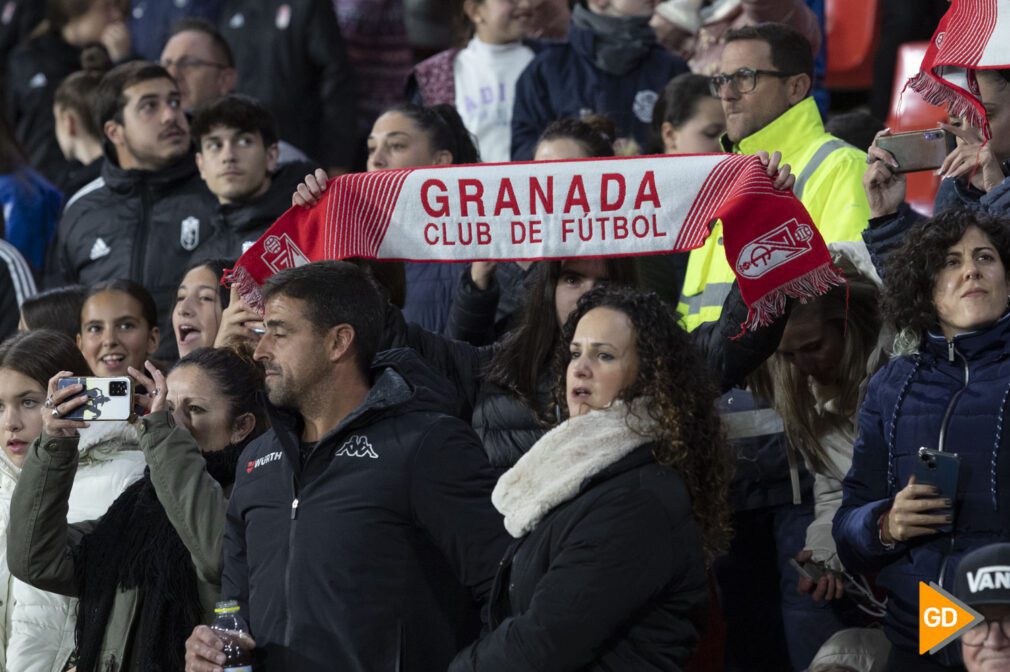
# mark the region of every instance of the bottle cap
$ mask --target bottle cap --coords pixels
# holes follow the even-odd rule
[[[230,601],[224,601],[216,603],[214,612],[217,614],[221,614],[236,613],[240,611],[240,607],[237,601],[232,600]]]

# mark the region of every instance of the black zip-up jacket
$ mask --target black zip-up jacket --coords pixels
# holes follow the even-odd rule
[[[325,167],[352,167],[356,149],[355,91],[350,67],[331,0],[225,0],[221,7],[219,28],[233,50],[239,75],[238,90],[259,100],[268,107],[276,120],[281,138],[306,152]]]
[[[495,581],[488,608],[491,633],[459,653],[448,672],[676,672],[683,669],[697,644],[705,619],[708,598],[701,535],[693,515],[687,488],[677,470],[656,463],[651,444],[639,447],[589,480],[574,497],[556,506],[530,532],[510,545]]]
[[[66,188],[66,175],[70,168],[57,143],[53,110],[55,91],[64,78],[80,69],[81,49],[69,44],[54,32],[48,32],[23,43],[12,52],[8,60],[4,94],[7,119],[13,128],[16,139],[26,154],[30,165],[61,189]]]
[[[0,91],[7,91],[5,80],[7,62],[10,55],[33,31],[45,17],[46,8],[44,3],[37,0],[8,0],[0,13]]]
[[[124,170],[108,157],[108,149],[100,179],[81,189],[66,206],[48,264],[47,285],[54,286],[75,283],[86,285],[119,278],[129,278],[145,286],[157,302],[162,343],[156,356],[166,359],[176,358],[176,346],[170,319],[176,291],[195,250],[210,237],[216,201],[199,175],[192,155],[188,154],[173,165],[161,171]]]
[[[194,256],[194,262],[209,259],[237,260],[247,246],[253,243],[291,206],[291,197],[305,176],[313,172],[315,165],[307,162],[293,162],[282,166],[272,175],[270,187],[264,194],[248,203],[218,204],[214,219],[214,231],[210,239],[201,245],[199,253]]]
[[[373,386],[364,403],[312,448],[302,464],[297,423],[277,416],[271,430],[248,446],[241,459],[227,514],[222,595],[239,600],[249,616],[252,634],[263,651],[266,672],[384,672],[446,670],[456,652],[477,637],[480,622],[476,609],[486,601],[497,567],[509,543],[502,519],[489,501],[495,478],[477,438],[467,424],[444,412],[451,407],[452,387],[408,349],[380,353],[373,366]]]

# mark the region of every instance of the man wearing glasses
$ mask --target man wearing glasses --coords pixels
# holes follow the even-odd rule
[[[961,638],[963,660],[967,672],[1010,672],[1010,543],[1000,543],[979,548],[965,555],[958,566],[955,582],[955,596],[963,602],[981,613],[986,618],[983,622],[963,634]]]
[[[720,61],[720,71],[710,78],[711,93],[720,99],[726,117],[727,131],[720,141],[726,152],[746,154],[781,152],[783,164],[789,164],[797,177],[794,189],[827,242],[858,240],[869,219],[869,207],[862,185],[866,154],[826,132],[811,91],[814,57],[810,43],[802,34],[782,24],[764,23],[728,31]],[[721,308],[735,278],[722,249],[722,228],[719,222],[704,246],[691,252],[679,309],[689,330],[705,322],[718,320]]]
[[[189,18],[181,21],[175,25],[161,55],[160,63],[172,76],[178,85],[184,111],[191,117],[197,109],[235,91],[238,76],[233,53],[228,43],[214,25],[203,19]],[[280,139],[278,145],[280,153],[276,163],[281,166],[295,162],[304,162],[309,159],[301,150]],[[307,171],[303,168],[298,168],[303,173]]]

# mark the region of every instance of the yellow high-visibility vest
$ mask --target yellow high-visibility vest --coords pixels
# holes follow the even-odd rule
[[[870,218],[869,206],[862,184],[866,163],[866,153],[825,132],[814,98],[808,97],[787,111],[770,124],[731,147],[734,153],[753,154],[761,150],[782,153],[781,164],[789,164],[796,179],[794,192],[806,208],[826,242],[857,241]],[[719,319],[724,301],[736,277],[726,259],[722,239],[722,222],[717,222],[705,244],[690,253],[679,309],[684,327],[690,331],[703,323]]]

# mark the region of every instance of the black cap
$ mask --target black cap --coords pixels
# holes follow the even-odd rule
[[[955,596],[966,604],[973,606],[1000,604],[1010,604],[1010,543],[999,543],[982,547],[965,555],[959,563],[956,574],[954,590]]]

